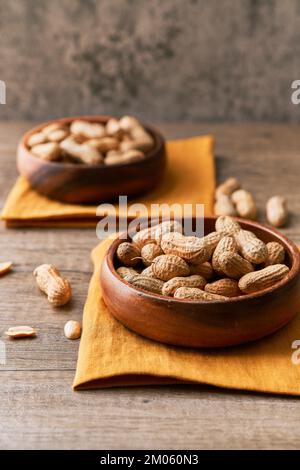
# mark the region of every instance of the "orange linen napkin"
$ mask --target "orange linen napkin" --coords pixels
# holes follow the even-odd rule
[[[132,203],[144,203],[148,209],[151,204],[189,204],[204,203],[207,216],[213,212],[213,198],[215,186],[215,174],[213,153],[214,141],[211,136],[205,136],[167,142],[167,152],[168,162],[166,174],[156,189],[138,198],[128,201]],[[97,206],[77,205],[67,204],[48,199],[34,191],[23,177],[19,177],[9,195],[2,213],[2,218],[9,227],[26,226],[59,227],[75,227],[94,226],[102,215],[111,215],[108,210],[96,216]],[[128,215],[117,210],[119,217]],[[152,213],[152,216],[160,215]]]
[[[83,331],[80,346],[76,374],[73,385],[75,390],[132,385],[181,383],[203,383],[228,388],[294,395],[300,395],[300,365],[292,363],[292,353],[297,356],[297,351],[292,349],[292,343],[300,337],[300,316],[287,326],[275,334],[247,345],[223,349],[199,350],[168,346],[143,338],[128,330],[113,317],[107,309],[103,301],[99,278],[101,262],[112,240],[105,240],[93,250],[92,255],[95,269],[91,280],[83,318]]]

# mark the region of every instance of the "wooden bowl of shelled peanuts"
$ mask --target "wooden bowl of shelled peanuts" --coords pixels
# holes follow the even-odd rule
[[[257,340],[277,331],[293,319],[300,311],[300,254],[294,243],[277,231],[255,222],[238,219],[232,219],[239,227],[238,234],[222,232],[222,224],[216,221],[224,218],[207,217],[204,221],[205,239],[213,240],[221,230],[220,239],[214,243],[214,249],[202,259],[198,258],[203,243],[199,242],[197,251],[182,246],[183,235],[173,234],[178,229],[158,229],[148,229],[148,241],[145,243],[145,235],[129,233],[123,234],[112,243],[102,263],[101,280],[104,301],[112,315],[126,327],[136,333],[156,341],[172,345],[196,348],[213,348],[231,346]],[[239,244],[234,254],[228,252],[226,257],[220,248],[250,237],[249,246]],[[238,257],[243,258],[243,274],[236,273]],[[259,257],[252,246],[260,245],[261,251]],[[182,258],[178,257],[178,246],[182,251]],[[251,242],[255,237],[259,242]],[[228,296],[224,295],[224,285]],[[228,279],[227,284],[223,282],[224,278]],[[167,272],[162,268],[168,266]]]
[[[22,138],[19,144],[17,154],[17,166],[19,171],[29,182],[32,188],[47,197],[68,203],[98,203],[117,199],[119,195],[134,196],[144,193],[152,189],[161,181],[166,166],[165,141],[161,134],[155,129],[142,123],[130,116],[125,116],[119,119],[108,116],[79,116],[59,119],[41,124],[27,132]]]

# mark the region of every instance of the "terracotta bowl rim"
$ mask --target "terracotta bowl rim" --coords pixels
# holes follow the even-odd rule
[[[176,299],[173,297],[169,297],[159,294],[151,293],[143,289],[133,287],[132,285],[120,277],[116,271],[113,261],[114,259],[116,250],[120,237],[126,234],[129,238],[128,231],[121,233],[112,243],[107,252],[103,261],[106,261],[110,271],[118,281],[126,285],[131,291],[137,295],[142,295],[147,298],[165,303],[169,305],[183,304],[194,305],[217,305],[224,304],[229,305],[235,303],[242,303],[245,301],[250,300],[259,299],[278,290],[293,281],[300,272],[300,253],[295,243],[277,230],[272,227],[256,222],[249,220],[233,217],[233,219],[246,226],[253,229],[258,228],[275,236],[276,240],[282,243],[292,259],[292,264],[289,273],[281,280],[274,285],[255,293],[247,294],[237,297],[230,298],[226,300],[217,300],[206,302],[199,300]],[[204,222],[209,219],[215,221],[218,217],[210,216],[204,218]]]
[[[31,159],[34,161],[46,166],[50,166],[60,168],[75,168],[97,170],[109,171],[107,169],[126,167],[133,165],[143,165],[148,160],[156,157],[158,153],[165,145],[165,140],[162,134],[154,127],[140,120],[139,120],[142,125],[152,136],[154,138],[155,144],[151,150],[145,153],[145,157],[140,161],[136,161],[124,163],[120,163],[115,165],[90,165],[83,163],[74,163],[70,162],[66,163],[65,162],[45,161],[31,153],[26,143],[31,135],[40,131],[46,126],[57,122],[66,123],[70,123],[76,120],[82,120],[92,122],[105,122],[112,118],[120,119],[118,116],[102,115],[80,115],[76,116],[64,117],[50,120],[39,124],[26,131],[21,138],[18,145],[18,154],[20,150],[26,153],[26,157]]]

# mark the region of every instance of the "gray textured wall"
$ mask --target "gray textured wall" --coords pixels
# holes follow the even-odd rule
[[[40,119],[80,113],[133,113],[150,120],[300,120],[300,107],[290,104],[291,82],[300,77],[300,0],[0,0],[0,79],[5,81],[7,86],[7,105],[0,105],[0,118],[21,118]]]

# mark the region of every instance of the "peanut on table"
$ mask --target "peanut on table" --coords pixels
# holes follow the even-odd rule
[[[215,195],[215,199],[214,212],[216,216],[237,216],[248,219],[257,220],[258,213],[254,197],[252,193],[241,188],[241,183],[235,177],[230,177],[216,188]],[[285,198],[277,195],[278,196],[273,196],[266,202],[266,220],[272,225],[276,227],[281,227],[286,224],[288,217],[288,213],[287,204]]]

